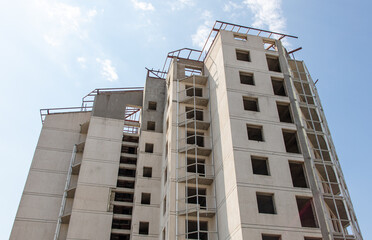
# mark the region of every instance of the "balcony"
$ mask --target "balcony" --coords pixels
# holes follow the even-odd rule
[[[205,136],[200,133],[194,134],[196,133],[191,133],[190,135],[188,132],[187,137],[179,139],[179,152],[181,153],[185,153],[191,155],[209,156],[212,150],[210,146],[211,146],[211,139],[209,136]]]
[[[214,179],[213,169],[213,165],[209,165],[202,163],[198,158],[198,162],[197,164],[194,158],[191,162],[189,158],[187,166],[180,167],[179,170],[179,175],[178,173],[179,178],[178,181],[182,183],[190,183],[195,184],[197,183],[203,185],[209,185],[213,183]]]
[[[201,109],[186,108],[187,111],[179,115],[179,125],[180,127],[184,127],[192,129],[203,130],[208,130],[210,126],[210,122],[205,120],[204,115],[204,111]]]
[[[184,198],[179,199],[179,209],[178,214],[182,216],[197,216],[199,213],[199,217],[205,217],[210,218],[215,216],[216,210],[215,201],[215,197],[213,196],[203,195],[197,194],[199,195],[190,195]]]
[[[209,102],[209,95],[205,88],[189,86],[186,86],[186,89],[183,90],[179,92],[179,101],[180,103],[196,105],[196,106],[200,106],[207,107]]]
[[[192,76],[188,76],[182,79],[180,79],[180,82],[184,83],[187,84],[185,83],[191,84],[206,85],[207,81],[208,81],[208,77],[200,75],[190,75]]]

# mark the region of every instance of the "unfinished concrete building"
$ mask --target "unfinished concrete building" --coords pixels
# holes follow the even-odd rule
[[[165,240],[184,239],[219,240],[231,239],[238,240],[362,240],[361,234],[327,124],[315,86],[303,62],[295,59],[292,51],[288,51],[282,46],[281,39],[296,37],[217,21],[214,26],[203,50],[182,49],[168,53],[163,71],[148,70],[145,88],[97,89],[85,96],[81,108],[41,109],[43,126],[11,234],[10,240],[30,239],[79,240],[87,239],[110,240]]]

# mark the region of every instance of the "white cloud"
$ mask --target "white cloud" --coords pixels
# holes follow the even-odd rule
[[[107,59],[101,60],[100,58],[96,58],[96,60],[101,66],[101,75],[106,78],[106,80],[110,81],[111,82],[118,80],[118,75],[117,75],[115,67],[112,66],[111,60]]]
[[[231,12],[231,11],[243,8],[244,7],[240,4],[236,3],[232,1],[227,1],[229,2],[225,4],[223,8],[223,11],[227,12]]]
[[[173,1],[168,3],[171,7],[171,10],[174,11],[181,10],[186,7],[191,7],[195,5],[195,4],[194,0],[175,0],[177,1]]]
[[[204,20],[203,24],[198,27],[196,33],[191,36],[193,45],[203,48],[204,45],[207,40],[209,34],[213,26],[213,17],[211,12],[206,10],[207,11],[204,11],[202,15]],[[208,42],[206,48],[207,50],[212,42]]]
[[[252,25],[253,27],[262,28],[266,28],[271,31],[284,32],[286,27],[286,20],[282,14],[281,4],[281,0],[244,0],[243,3],[247,5],[247,7],[251,10],[254,15],[254,21]]]
[[[77,60],[77,61],[80,65],[82,68],[86,68],[86,58],[82,57],[78,57]]]
[[[91,9],[84,11],[80,7],[74,6],[59,2],[52,2],[45,0],[37,0],[38,6],[41,11],[41,14],[46,14],[45,25],[45,29],[47,29],[43,36],[45,41],[52,46],[58,46],[62,44],[67,36],[73,35],[77,35],[81,39],[87,38],[86,24],[90,23],[97,14],[97,12],[95,9]]]
[[[137,9],[145,11],[153,11],[155,10],[154,6],[150,3],[145,2],[141,2],[137,0],[131,0],[132,3],[135,9]]]

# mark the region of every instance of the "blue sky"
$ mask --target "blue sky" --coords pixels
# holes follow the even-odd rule
[[[215,20],[224,21],[297,35],[299,39],[288,42],[288,49],[304,47],[295,57],[304,60],[314,79],[320,79],[317,85],[364,238],[372,239],[370,224],[372,189],[370,185],[372,164],[370,150],[372,132],[370,125],[372,116],[369,102],[372,88],[371,48],[369,42],[372,37],[371,26],[371,1],[350,1],[246,0],[227,1],[217,0],[166,0],[160,1],[138,0],[92,0],[88,1],[38,0],[1,0],[0,5],[0,72],[2,91],[0,95],[0,150],[2,165],[0,179],[2,192],[0,200],[0,239],[8,239],[41,128],[39,108],[79,106],[83,96],[95,88],[143,86],[146,74],[145,67],[162,68],[167,52],[186,47],[199,49]]]

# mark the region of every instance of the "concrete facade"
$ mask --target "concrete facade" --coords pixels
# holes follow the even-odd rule
[[[255,240],[331,240],[362,239],[315,86],[303,62],[293,59],[279,40],[227,31],[219,30],[204,60],[178,57],[172,57],[165,77],[148,73],[145,89],[97,90],[92,111],[70,112],[46,115],[27,181],[14,224],[10,239],[68,239],[72,240],[95,239],[130,240],[150,239]]]

